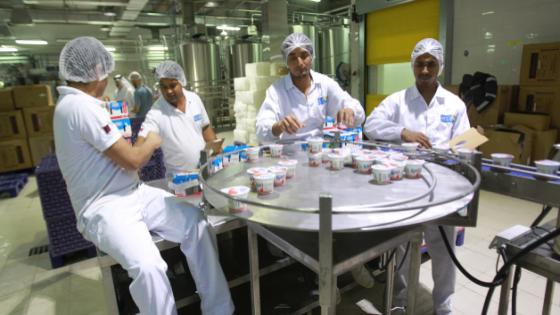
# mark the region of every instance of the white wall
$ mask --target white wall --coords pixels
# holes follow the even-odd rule
[[[534,43],[560,42],[560,0],[455,0],[455,12],[453,42],[452,83],[457,84],[461,82],[463,74],[478,71],[490,73],[496,76],[499,84],[518,84],[523,44]],[[465,49],[469,52],[469,56],[464,56]]]

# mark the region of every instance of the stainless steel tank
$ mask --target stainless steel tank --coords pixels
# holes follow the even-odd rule
[[[313,61],[312,69],[319,72],[322,72],[321,65],[320,66],[318,51],[319,53],[319,38],[318,31],[314,25],[310,24],[298,24],[294,25],[291,25],[291,33],[297,32],[305,34],[313,42],[314,50],[315,57]]]
[[[220,78],[220,58],[218,45],[205,41],[193,41],[185,43],[181,47],[181,55],[185,72],[189,86],[195,88],[202,85],[206,86],[211,85],[217,85]]]
[[[262,43],[240,41],[233,44],[231,52],[232,54],[232,76],[233,78],[245,76],[245,64],[248,63],[259,62],[263,60],[263,52]]]
[[[341,62],[349,64],[350,62],[350,51],[349,28],[344,26],[334,26],[323,30],[322,29],[321,38],[321,48],[319,51],[319,56],[320,68],[322,73],[334,77],[336,73],[336,68]]]

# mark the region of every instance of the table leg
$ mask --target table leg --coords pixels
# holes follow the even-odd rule
[[[547,279],[546,289],[545,294],[542,314],[545,315],[550,315],[553,295],[555,282],[553,280]]]
[[[407,302],[406,314],[411,315],[415,314],[416,295],[418,287],[419,281],[419,276],[421,261],[421,252],[422,234],[420,233],[414,238],[410,241],[410,267],[408,277]]]
[[[394,285],[394,276],[396,261],[396,251],[394,256],[388,253],[384,254],[390,259],[386,263],[386,277],[385,300],[385,310],[384,315],[391,315],[392,304]]]
[[[514,271],[514,269],[513,265],[509,268],[508,273],[508,275],[505,281],[502,283],[501,288],[498,313],[500,315],[507,315],[510,297],[510,288],[511,288]]]
[[[252,315],[261,315],[260,294],[260,278],[259,267],[258,246],[258,242],[257,235],[249,226],[247,227],[248,237],[249,256],[250,270],[251,298],[252,304]]]
[[[332,230],[332,197],[328,194],[321,194],[319,202],[320,213],[319,218],[319,282],[319,300],[322,315],[334,315],[336,311],[336,277],[333,273],[332,250],[333,239]]]

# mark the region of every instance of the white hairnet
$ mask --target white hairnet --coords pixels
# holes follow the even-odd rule
[[[444,55],[443,48],[440,42],[432,38],[425,38],[418,42],[414,48],[411,55],[411,62],[414,67],[414,63],[417,58],[418,57],[427,53],[433,56],[437,60],[439,65],[439,69],[438,76],[442,73],[444,66]]]
[[[281,50],[285,61],[286,61],[288,56],[294,49],[299,47],[304,49],[308,51],[312,58],[314,57],[314,51],[312,42],[305,34],[301,33],[293,33],[286,37],[281,46]]]
[[[134,71],[129,74],[128,78],[130,81],[135,80],[141,80],[142,78],[142,77],[139,72],[135,71]]]
[[[59,72],[61,79],[68,81],[86,83],[104,80],[114,69],[114,61],[112,56],[100,41],[93,37],[77,37],[66,44],[60,53],[59,62]]]
[[[171,60],[167,60],[158,65],[155,70],[155,76],[158,81],[163,78],[174,79],[179,81],[184,88],[187,82],[183,69],[179,64]]]

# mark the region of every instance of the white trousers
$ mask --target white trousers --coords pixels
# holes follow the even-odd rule
[[[142,314],[160,315],[177,314],[172,290],[166,274],[167,266],[151,238],[150,231],[169,241],[180,243],[180,247],[185,256],[201,300],[202,313],[210,315],[231,315],[234,309],[226,279],[219,263],[217,251],[206,221],[200,209],[179,200],[163,190],[141,184],[139,188],[130,193],[119,196],[110,196],[99,201],[84,214],[83,218],[85,226],[84,236],[100,249],[114,258],[128,273],[133,280],[129,288],[131,295]]]
[[[453,295],[455,291],[456,271],[454,264],[445,246],[437,225],[429,224],[424,227],[424,238],[431,258],[432,266],[432,277],[434,284],[432,296],[434,311],[437,315],[443,315],[452,314],[451,301]],[[394,304],[397,306],[405,306],[407,294],[407,281],[410,263],[410,255],[407,255],[401,269],[396,273],[395,282],[395,300]],[[451,226],[444,226],[443,228],[453,250],[455,250],[455,238],[456,234],[455,227]],[[402,246],[397,249],[397,264],[401,261],[405,248]]]

